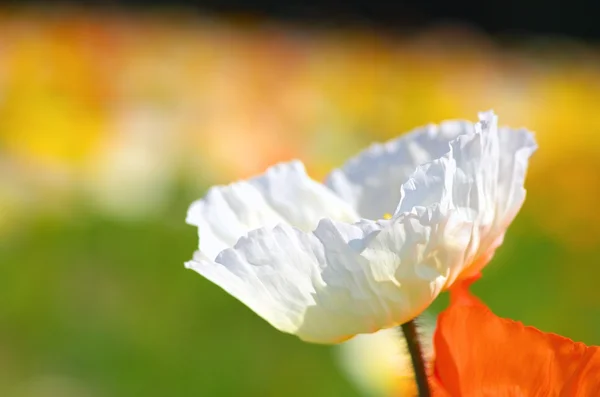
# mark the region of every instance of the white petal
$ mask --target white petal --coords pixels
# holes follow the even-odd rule
[[[526,192],[524,188],[524,182],[528,165],[529,158],[537,148],[536,142],[532,133],[524,129],[513,130],[506,128],[501,128],[499,132],[500,156],[498,184],[498,209],[502,217],[510,223],[524,202]]]
[[[366,333],[398,325],[412,319],[423,311],[441,291],[451,268],[459,266],[469,241],[471,225],[463,223],[456,213],[445,213],[437,207],[400,215],[389,221],[362,221],[351,225],[324,219],[313,232],[307,233],[285,224],[276,227],[255,230],[239,240],[235,247],[221,252],[213,262],[199,251],[193,260],[185,264],[218,285],[245,304],[279,330],[297,335],[304,340],[319,343],[334,343],[342,341],[358,333]]]
[[[441,157],[449,151],[449,143],[459,135],[473,134],[473,123],[465,121],[448,121],[438,125],[430,125],[416,129],[409,133],[383,144],[374,144],[348,161],[339,169],[333,170],[326,180],[326,184],[342,198],[353,205],[361,216],[370,219],[380,219],[384,214],[393,212],[397,205],[401,195],[400,188],[409,178],[418,166]]]
[[[473,222],[471,243],[465,259],[464,268],[474,264],[475,268],[469,271],[476,272],[490,259],[496,249],[501,243],[506,229],[512,221],[523,203],[525,192],[523,185],[529,158],[536,148],[535,141],[531,133],[525,130],[512,130],[504,129],[499,132],[497,126],[497,117],[491,112],[480,114],[480,122],[475,125],[475,133],[459,136],[450,143],[450,151],[441,158],[419,167],[411,177],[402,187],[402,196],[395,214],[413,211],[415,207],[432,205],[437,202],[445,209],[459,211],[462,217]],[[453,281],[464,269],[458,268],[454,270],[448,282]]]
[[[358,216],[352,208],[324,186],[308,177],[302,163],[297,161],[272,166],[264,174],[248,180],[211,188],[205,197],[193,203],[189,208],[186,221],[190,224],[198,226],[200,239],[199,248],[209,259],[214,259],[223,249],[233,246],[239,238],[246,235],[249,231],[263,227],[271,228],[280,223],[288,223],[302,230],[309,231],[314,229],[321,218],[328,218],[350,222],[357,220]]]

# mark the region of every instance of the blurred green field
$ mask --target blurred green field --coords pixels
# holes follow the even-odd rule
[[[356,395],[333,362],[330,348],[305,344],[293,337],[279,333],[228,295],[182,266],[197,246],[196,230],[183,222],[187,205],[193,196],[187,193],[174,198],[171,207],[163,214],[138,223],[117,222],[97,216],[83,208],[74,208],[67,219],[39,218],[2,246],[0,326],[0,390],[9,391],[9,396],[33,396],[28,389],[38,376],[57,376],[70,378],[93,396],[255,396]]]
[[[67,215],[38,217],[4,240],[0,252],[0,384],[4,396],[205,396],[354,396],[358,394],[340,370],[332,347],[305,344],[296,338],[278,332],[226,293],[182,266],[197,246],[196,230],[183,222],[188,203],[201,194],[202,188],[172,189],[169,204],[164,211],[141,221],[127,222],[100,216],[84,206],[71,208]],[[474,289],[496,313],[588,343],[600,344],[600,307],[594,279],[600,272],[597,265],[598,251],[574,253],[539,229],[529,211],[540,198],[534,190],[507,236],[505,243]],[[59,377],[77,389],[36,392],[35,385],[47,377]],[[444,308],[445,296],[434,304],[434,311]]]

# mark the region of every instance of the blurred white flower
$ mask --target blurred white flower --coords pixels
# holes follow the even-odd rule
[[[123,218],[140,218],[158,211],[167,199],[167,193],[177,166],[175,145],[179,140],[168,131],[171,121],[161,109],[148,106],[130,109],[123,109],[115,119],[114,132],[109,138],[105,140],[104,145],[90,162],[90,172],[84,182],[91,199],[102,211]]]
[[[338,345],[336,349],[338,361],[341,367],[363,395],[375,397],[404,396],[413,396],[417,394],[414,372],[406,341],[399,329],[384,329],[375,333],[358,335],[350,340]],[[425,361],[429,363],[433,355],[433,345],[432,340],[435,327],[435,318],[425,313],[418,318],[419,338]]]
[[[281,331],[298,335],[303,340],[319,343],[337,343],[356,335],[403,324],[423,312],[443,289],[448,288],[457,278],[477,273],[493,254],[526,196],[523,184],[529,156],[535,149],[534,138],[525,130],[497,130],[497,116],[490,112],[481,115],[478,124],[452,121],[425,127],[383,145],[374,145],[331,174],[324,185],[309,178],[300,161],[273,166],[264,174],[249,180],[211,188],[205,197],[190,206],[186,222],[199,227],[199,249],[187,266],[223,288]]]

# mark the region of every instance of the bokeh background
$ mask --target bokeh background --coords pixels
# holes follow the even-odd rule
[[[197,246],[196,229],[184,223],[187,206],[212,186],[256,174],[272,163],[299,157],[317,180],[370,142],[386,140],[420,125],[450,118],[476,119],[477,111],[494,108],[503,124],[535,130],[540,148],[533,158],[527,181],[528,199],[501,248],[474,290],[498,314],[590,344],[600,344],[600,210],[600,47],[589,9],[542,10],[533,2],[521,2],[519,11],[494,1],[479,11],[457,4],[399,2],[387,10],[382,2],[317,3],[229,2],[209,2],[205,8],[190,4],[123,5],[113,1],[107,6],[51,6],[39,4],[0,6],[0,395],[13,397],[306,396],[359,396],[370,391],[359,387],[340,360],[367,360],[360,354],[337,354],[343,348],[310,345],[276,331],[234,299],[183,266]],[[445,296],[434,303],[432,314],[444,308]]]

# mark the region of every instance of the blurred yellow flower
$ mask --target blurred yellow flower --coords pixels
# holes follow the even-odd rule
[[[161,180],[176,178],[180,171],[194,179],[200,169],[207,180],[220,181],[253,175],[272,163],[302,156],[311,172],[321,179],[329,169],[369,141],[388,139],[414,126],[451,117],[468,117],[481,108],[492,107],[502,114],[506,124],[532,128],[545,149],[535,160],[537,165],[531,175],[532,192],[566,208],[550,221],[540,213],[538,218],[560,236],[591,247],[599,241],[583,227],[573,227],[580,215],[569,210],[586,204],[585,197],[595,197],[593,168],[600,149],[600,117],[595,110],[600,104],[600,73],[596,49],[554,42],[552,52],[535,42],[520,48],[500,47],[484,34],[455,27],[428,30],[410,38],[392,36],[357,30],[303,30],[301,35],[292,27],[202,19],[181,15],[173,19],[155,15],[123,20],[117,15],[76,12],[51,14],[17,11],[1,14],[0,35],[4,44],[0,53],[0,150],[2,155],[26,166],[16,171],[28,175],[30,188],[62,194],[85,187],[98,205],[114,214],[125,214],[135,199],[114,196],[120,190],[110,186],[118,179],[141,185],[136,191],[145,191],[146,177],[160,164]],[[132,160],[143,150],[114,140],[136,141],[121,129],[125,118],[147,118],[135,126],[153,124],[153,110],[159,114],[159,128],[153,127],[170,154],[142,172],[140,164],[131,168],[131,176],[108,181],[110,173],[126,173],[122,167],[110,163],[130,149]],[[576,162],[579,175],[586,174],[584,186],[590,192],[554,200],[561,185],[574,185],[552,164]],[[119,146],[117,158],[106,151]],[[557,178],[544,177],[556,172]]]

